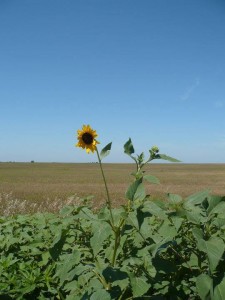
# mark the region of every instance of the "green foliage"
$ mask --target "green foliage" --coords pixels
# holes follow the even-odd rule
[[[211,196],[208,191],[203,191],[183,199],[179,195],[168,194],[167,201],[153,201],[145,192],[144,182],[158,183],[158,179],[151,175],[146,175],[143,167],[153,159],[164,159],[174,162],[178,160],[159,153],[158,146],[153,146],[149,151],[150,157],[144,162],[144,153],[133,157],[134,148],[130,138],[124,146],[124,152],[130,156],[136,163],[136,172],[132,173],[134,180],[128,188],[125,195],[128,200],[127,205],[116,208],[112,208],[106,181],[101,161],[111,151],[111,143],[104,147],[100,154],[96,150],[105,186],[107,199],[106,206],[94,212],[84,199],[82,206],[68,206],[63,208],[59,214],[39,213],[32,215],[21,215],[5,217],[0,217],[0,299],[50,299],[73,300],[88,299],[92,300],[161,299],[187,300],[192,299],[209,300],[207,299],[222,300],[225,293],[225,197]]]
[[[223,209],[225,205],[225,197],[211,196],[207,190],[183,199],[179,195],[169,194],[168,201],[163,201],[152,202],[149,198],[135,199],[136,188],[131,195],[133,203],[132,207],[113,208],[114,228],[110,222],[110,214],[107,207],[103,207],[100,211],[93,213],[92,209],[85,205],[81,207],[71,206],[64,207],[58,215],[48,213],[29,215],[22,215],[0,218],[0,299],[146,299],[179,299],[222,299],[225,292],[225,267],[224,263],[225,251],[225,215]]]
[[[135,197],[137,190],[139,186],[140,184],[141,186],[142,181],[143,180],[139,179],[135,181],[129,186],[129,188],[127,190],[125,195],[128,200],[133,200],[137,197]]]
[[[143,181],[147,181],[147,182],[155,184],[160,184],[159,180],[155,176],[147,174],[146,176],[144,169],[143,171],[143,169],[146,164],[155,159],[163,159],[172,162],[180,162],[180,161],[164,154],[159,154],[159,149],[157,146],[153,146],[149,151],[149,155],[148,159],[144,162],[144,154],[143,152],[139,155],[136,157],[132,155],[135,151],[131,140],[129,137],[129,139],[124,145],[124,153],[128,155],[135,161],[136,165],[136,172],[131,173],[135,178],[135,180],[128,188],[125,195],[127,199],[131,201],[139,199],[139,200],[143,200],[146,196],[144,188]]]
[[[124,153],[125,153],[130,156],[135,152],[131,139],[129,137],[129,140],[125,143],[124,148]]]
[[[112,143],[111,141],[110,143],[105,146],[101,151],[100,154],[100,158],[101,160],[105,157],[109,155],[111,149]]]
[[[164,154],[157,154],[156,156],[155,154],[155,159],[161,159],[166,160],[172,162],[180,162],[180,160],[178,160],[172,157],[168,156]]]

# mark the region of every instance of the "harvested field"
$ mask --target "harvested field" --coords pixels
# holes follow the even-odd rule
[[[1,214],[7,214],[20,212],[25,213],[37,211],[56,211],[61,207],[66,204],[77,202],[78,198],[93,195],[93,205],[97,208],[104,204],[105,200],[105,191],[98,163],[0,163],[0,188]],[[150,164],[145,168],[146,172],[159,178],[160,185],[146,184],[147,193],[150,193],[153,199],[158,197],[164,198],[166,193],[177,193],[184,197],[201,190],[209,188],[212,194],[216,194],[221,195],[225,194],[225,164],[183,164],[172,163],[168,164]],[[108,186],[113,205],[116,206],[125,203],[124,194],[129,184],[133,178],[129,174],[135,170],[135,164],[108,164],[103,164]]]

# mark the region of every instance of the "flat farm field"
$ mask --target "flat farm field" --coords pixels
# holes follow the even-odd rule
[[[93,195],[93,205],[96,209],[105,203],[105,191],[100,169],[98,163],[0,163],[0,214],[29,213],[39,211],[47,211],[54,212],[61,208],[63,205],[75,203],[80,198]],[[146,184],[146,189],[153,199],[160,198],[165,198],[166,193],[174,193],[185,197],[196,192],[206,189],[210,189],[211,194],[225,195],[225,164],[183,164],[175,163],[157,164],[153,163],[148,165],[145,169],[146,173],[156,176],[160,181],[160,185]],[[128,185],[132,182],[133,178],[130,174],[135,170],[135,164],[115,164],[105,163],[103,166],[111,199],[114,207],[125,203],[124,195]]]

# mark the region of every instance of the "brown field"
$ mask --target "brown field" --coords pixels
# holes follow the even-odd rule
[[[56,211],[61,207],[66,204],[77,202],[78,198],[93,195],[93,204],[95,208],[99,207],[105,203],[105,191],[99,167],[99,165],[94,163],[79,164],[69,163],[0,163],[0,201],[1,205],[0,214],[8,214],[21,212],[50,211]],[[184,197],[193,193],[206,189],[210,189],[212,194],[225,195],[225,164],[171,164],[151,164],[146,167],[145,171],[157,177],[160,181],[160,185],[146,184],[147,192],[151,194],[153,199],[158,197],[164,198],[167,193],[177,193]],[[124,194],[128,186],[132,181],[132,176],[129,174],[136,169],[134,164],[103,164],[104,169],[113,206],[117,206],[121,204],[125,203]]]

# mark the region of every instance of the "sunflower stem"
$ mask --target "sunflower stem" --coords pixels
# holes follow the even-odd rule
[[[110,212],[111,219],[113,228],[114,228],[114,221],[112,212],[111,201],[108,189],[106,180],[103,169],[100,156],[98,150],[96,146],[96,150],[98,159],[100,166],[101,171],[104,183],[107,197],[106,203]]]

